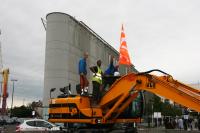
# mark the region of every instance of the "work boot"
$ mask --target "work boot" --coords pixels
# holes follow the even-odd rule
[[[83,94],[84,92],[84,95],[88,95],[88,87],[85,87],[84,90]]]
[[[84,91],[88,93],[88,87],[86,87],[85,86]]]
[[[88,89],[86,89],[86,87],[80,91],[83,91],[81,92],[81,96],[88,96]]]
[[[84,90],[82,88],[81,90],[81,94],[79,95],[83,95],[84,94]]]

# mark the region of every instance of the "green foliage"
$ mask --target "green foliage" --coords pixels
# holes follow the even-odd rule
[[[32,109],[30,107],[26,106],[22,105],[24,106],[16,107],[15,106],[12,110],[12,116],[17,117],[31,117],[32,115]]]
[[[161,102],[161,98],[155,95],[154,94],[153,100],[153,104],[154,112],[162,112],[163,106],[163,102]]]
[[[175,106],[174,105],[167,102],[165,102],[163,103],[163,107],[162,114],[165,116],[177,116],[175,115],[179,116],[183,114],[182,113],[181,108],[179,108]]]
[[[161,98],[155,95],[154,96],[151,101],[146,104],[146,113],[147,115],[151,115],[154,112],[161,112],[162,115],[167,116],[177,116],[175,115],[179,116],[183,114],[182,113],[181,108],[177,107],[172,104],[169,104],[171,103],[167,100],[164,102],[161,101]],[[152,109],[152,105],[153,103],[153,107]]]
[[[151,103],[147,103],[145,107],[145,114],[147,115],[151,115],[153,113],[152,108],[152,104]]]

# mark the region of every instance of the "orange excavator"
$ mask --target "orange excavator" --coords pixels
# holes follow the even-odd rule
[[[143,91],[147,91],[160,96],[164,97],[173,101],[183,106],[187,107],[196,111],[200,113],[200,91],[184,84],[176,80],[174,80],[172,76],[162,71],[156,69],[150,71],[134,74],[136,73],[131,73],[121,77],[118,77],[110,87],[107,92],[103,95],[100,101],[97,105],[92,104],[93,102],[91,97],[89,96],[72,95],[68,93],[64,93],[67,95],[56,98],[51,98],[49,104],[49,121],[56,123],[65,123],[65,125],[68,125],[68,130],[72,127],[76,127],[78,123],[84,123],[86,128],[93,127],[94,130],[98,127],[109,127],[110,130],[112,126],[121,123],[128,123],[126,124],[136,123],[141,121],[141,116],[143,112]],[[157,76],[150,73],[157,71],[163,73],[164,76]],[[69,86],[66,90],[70,90]]]

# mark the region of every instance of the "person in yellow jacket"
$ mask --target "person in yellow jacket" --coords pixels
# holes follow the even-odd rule
[[[101,96],[101,92],[102,82],[103,72],[101,68],[101,60],[98,60],[97,62],[97,66],[90,67],[90,69],[93,73],[92,81],[93,87],[93,97],[96,102],[99,102]]]

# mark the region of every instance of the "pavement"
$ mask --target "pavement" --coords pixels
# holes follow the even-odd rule
[[[15,133],[16,125],[3,125],[5,126],[1,126],[0,129],[0,133]]]
[[[172,129],[165,129],[164,127],[152,128],[145,128],[139,127],[138,129],[138,133],[200,133],[200,131],[199,131],[196,129],[195,129],[191,131],[192,130],[184,131],[186,130]],[[3,127],[0,127],[0,130],[4,130],[2,131],[0,131],[0,133],[15,133],[15,131],[16,125],[5,125],[3,129]],[[116,131],[112,131],[111,133],[124,133],[124,131],[120,130]]]
[[[190,129],[186,131],[187,130],[173,129],[166,129],[163,127],[160,127],[156,128],[138,128],[138,133],[200,133],[200,131],[199,131],[196,129],[190,130]]]

